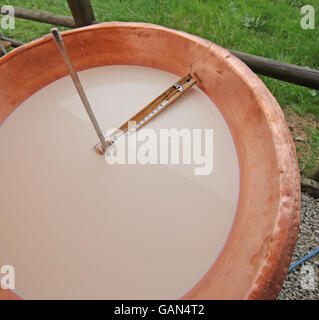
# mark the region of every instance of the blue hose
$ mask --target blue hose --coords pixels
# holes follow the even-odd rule
[[[319,253],[319,248],[315,250],[304,257],[295,263],[291,265],[288,271],[289,272],[291,271],[296,267],[302,263],[318,253]]]

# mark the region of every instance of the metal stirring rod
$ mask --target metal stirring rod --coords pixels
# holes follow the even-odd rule
[[[61,35],[57,28],[51,28],[51,32],[57,45],[61,55],[68,70],[75,86],[84,106],[97,134],[104,149],[103,154],[107,148],[107,144],[93,112],[89,102],[80,81],[78,76],[75,70]]]

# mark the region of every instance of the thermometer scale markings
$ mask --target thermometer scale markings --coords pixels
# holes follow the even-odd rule
[[[128,135],[134,132],[145,123],[150,119],[161,109],[166,105],[168,104],[168,101],[166,100],[157,107],[150,113],[147,115],[139,122],[125,133],[127,135]]]
[[[168,104],[168,101],[166,100],[162,103],[151,112],[147,115],[135,125],[123,134],[125,136],[127,136],[135,132],[143,125],[147,122],[161,109],[166,105]],[[120,132],[119,134],[111,136],[112,137],[106,137],[106,140],[110,142],[110,144],[115,144],[116,140],[122,135]]]
[[[161,109],[170,102],[166,100],[163,102],[151,112],[147,115],[135,125],[126,131],[123,135],[126,136],[127,136],[135,132],[142,126],[147,122]],[[117,140],[122,134],[121,131],[119,134],[111,136],[106,137],[106,142],[107,140],[110,144],[115,144],[115,143]],[[100,145],[96,146],[99,147],[99,146]]]

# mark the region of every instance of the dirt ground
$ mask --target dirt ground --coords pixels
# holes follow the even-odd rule
[[[310,129],[319,129],[319,121],[314,115],[310,114],[304,115],[306,116],[301,116],[296,113],[287,105],[283,110],[287,123],[295,143],[296,147],[297,154],[300,166],[301,174],[306,174],[314,164],[313,162],[318,162],[318,158],[315,154],[314,147],[311,143]]]

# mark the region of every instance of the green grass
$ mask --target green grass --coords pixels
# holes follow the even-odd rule
[[[134,21],[154,23],[189,32],[210,40],[224,47],[270,58],[306,67],[319,69],[319,22],[314,30],[303,30],[300,26],[301,15],[300,6],[307,4],[314,6],[317,16],[319,15],[319,0],[237,0],[130,0],[91,0],[98,21]],[[291,105],[297,113],[302,115],[310,112],[319,117],[319,95],[313,90],[265,77],[261,77],[281,106]],[[16,18],[16,30],[3,30],[5,36],[15,38],[25,42],[32,40],[48,33],[52,26]],[[0,3],[31,9],[35,9],[69,15],[70,11],[65,0],[4,0]]]
[[[306,175],[315,167],[319,165],[319,130],[315,128],[307,127],[306,126],[305,130],[308,134],[309,135],[307,143],[308,144],[309,152],[305,152],[305,150],[300,150],[299,151],[297,146],[297,152],[302,151],[302,157],[299,157],[299,166],[300,172],[302,175]]]

